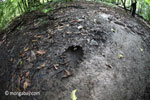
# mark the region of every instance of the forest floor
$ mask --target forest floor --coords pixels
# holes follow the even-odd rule
[[[149,100],[150,96],[150,86],[148,85],[150,78],[149,71],[150,73],[150,28],[138,17],[133,17],[122,9],[101,4],[88,2],[84,3],[77,2],[65,5],[49,13],[45,14],[39,11],[29,13],[18,18],[11,24],[9,30],[2,33],[0,39],[0,94],[1,100],[21,100],[70,100],[70,94],[74,89],[78,89],[77,96],[80,100]],[[31,92],[36,91],[36,92],[40,91],[40,95],[36,96],[4,96],[5,91],[13,91],[17,92],[24,91]]]

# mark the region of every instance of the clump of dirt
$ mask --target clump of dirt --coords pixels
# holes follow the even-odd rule
[[[8,100],[11,98],[11,100],[39,100],[43,99],[58,100],[69,100],[71,92],[75,89],[78,89],[77,93],[77,97],[81,100],[145,100],[149,100],[149,85],[148,85],[150,77],[150,46],[149,48],[150,39],[149,28],[142,22],[138,20],[140,18],[132,18],[122,10],[119,8],[110,7],[102,4],[88,3],[79,3],[68,4],[67,7],[62,7],[51,12],[52,13],[45,14],[37,12],[33,12],[24,17],[25,22],[21,22],[21,20],[11,29],[1,37],[0,46],[0,82],[1,86],[0,90],[1,99]],[[6,96],[5,91],[12,92],[40,92],[40,95],[32,96],[14,96],[10,95]],[[31,21],[30,16],[34,16]]]

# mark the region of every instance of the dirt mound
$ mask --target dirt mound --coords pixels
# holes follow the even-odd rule
[[[0,42],[0,80],[1,86],[0,90],[1,96],[1,100],[5,100],[9,99],[16,100],[25,99],[32,100],[69,100],[71,92],[75,89],[78,89],[77,96],[80,100],[149,100],[149,85],[148,85],[150,78],[149,74],[150,72],[150,36],[149,32],[150,30],[143,22],[139,22],[138,18],[132,18],[122,10],[118,8],[107,7],[107,6],[100,4],[85,3],[72,6],[70,3],[68,7],[62,7],[62,8],[43,16],[37,17],[27,22],[16,28],[8,34],[4,34]],[[23,91],[30,92],[40,92],[40,95],[32,96],[6,96],[4,91],[13,92],[19,92]]]

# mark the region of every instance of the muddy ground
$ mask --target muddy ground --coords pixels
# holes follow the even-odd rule
[[[123,10],[119,8],[116,8],[101,4],[97,4],[89,2],[83,3],[73,3],[55,10],[51,13],[45,14],[41,12],[33,12],[19,18],[11,26],[9,31],[3,33],[0,38],[0,88],[1,100],[25,100],[70,100],[70,94],[74,89],[78,89],[76,94],[79,100],[149,100],[150,96],[150,87],[149,83],[150,79],[150,28],[138,17],[134,18]],[[6,96],[5,91],[12,92],[19,92],[23,91],[30,92],[40,92],[40,95],[34,96]]]

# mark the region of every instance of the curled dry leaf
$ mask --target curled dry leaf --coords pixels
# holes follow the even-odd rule
[[[44,50],[35,51],[38,53],[36,54],[42,55],[46,53]]]
[[[70,76],[71,76],[71,72],[67,70],[65,70],[66,74],[62,76],[64,77],[62,78],[66,78]]]
[[[58,69],[59,64],[55,64],[53,65],[56,70]]]
[[[44,68],[46,65],[45,61],[43,64],[36,68],[39,69]]]
[[[25,76],[28,77],[30,73],[31,72],[27,71]]]
[[[26,90],[29,85],[30,87],[31,82],[30,84],[30,80],[26,79],[26,80],[23,85],[24,90]]]
[[[70,76],[71,74],[71,72],[67,70],[65,70],[67,76]]]

